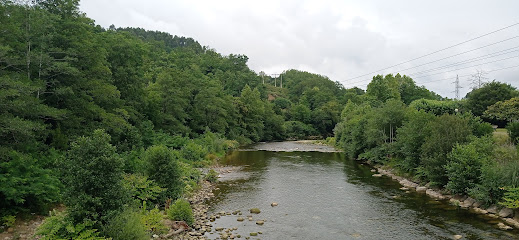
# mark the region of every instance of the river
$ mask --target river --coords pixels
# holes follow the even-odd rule
[[[241,211],[246,221],[237,222],[238,215],[223,216],[212,223],[214,228],[220,227],[227,228],[238,227],[233,235],[249,236],[250,232],[262,232],[257,236],[250,239],[454,239],[454,235],[461,235],[465,239],[519,239],[518,230],[506,231],[497,229],[496,225],[499,221],[458,208],[443,201],[438,201],[416,192],[405,193],[399,184],[387,177],[377,178],[372,176],[371,167],[346,158],[343,154],[329,147],[291,142],[259,143],[230,153],[222,160],[222,164],[241,167],[240,171],[226,174],[222,177],[214,197],[209,203],[210,213]],[[249,208],[260,208],[261,214],[249,214]],[[206,233],[207,238],[214,239],[220,236],[214,230],[212,234]],[[266,220],[262,226],[256,224],[256,220]],[[253,221],[247,220],[247,215],[252,215]],[[277,202],[278,206],[272,207],[271,202]]]

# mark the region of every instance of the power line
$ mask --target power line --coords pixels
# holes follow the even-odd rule
[[[428,69],[422,71],[409,74],[407,75],[411,75],[422,74],[432,72],[448,68],[466,64],[469,63],[475,62],[495,57],[512,53],[519,51],[519,49],[513,51],[509,51],[508,50],[512,49],[519,48],[519,46],[517,46],[512,48],[497,52],[481,56],[465,60],[462,61],[457,63],[453,63],[442,66],[436,68]],[[504,52],[504,53],[500,53],[502,52]],[[503,51],[507,51],[507,52],[506,52]]]
[[[472,74],[465,74],[467,75],[462,75],[455,77],[446,78],[434,80],[423,82],[416,82],[416,85],[420,85],[428,83],[444,81],[449,80],[455,79],[458,77],[466,77],[474,75]],[[486,73],[488,73],[505,70],[508,69],[519,67],[519,65],[515,65],[513,66],[507,67],[486,71]],[[366,86],[370,84],[368,83],[364,84],[358,86]],[[448,72],[447,72],[445,73],[450,73]],[[418,78],[420,78],[419,76]],[[415,80],[414,78],[413,80]]]
[[[510,59],[519,57],[519,54],[518,56],[514,56],[497,60],[489,62],[487,62],[479,64],[466,67],[460,68],[454,70],[443,72],[436,73],[423,76],[416,76],[419,77],[427,77],[436,75],[444,73],[448,73],[454,71],[456,71],[468,68],[475,67],[487,64],[492,63],[498,62]],[[413,76],[409,75],[407,75],[411,77]]]
[[[498,44],[508,41],[518,38],[519,38],[519,36],[515,36],[510,38],[509,38],[499,41],[480,47],[476,48],[460,53],[456,54],[446,57],[439,59],[426,63],[413,67],[397,71],[398,72],[402,72],[411,69],[426,65],[437,62],[454,57],[461,55],[478,50],[484,48],[492,46]],[[345,83],[345,85],[353,85],[357,83],[361,83],[367,81],[371,81],[371,79],[364,79],[362,80],[361,80],[349,83]]]
[[[346,81],[355,79],[376,73],[380,71],[386,70],[396,66],[399,66],[428,56],[447,50],[461,45],[481,38],[495,33],[515,26],[519,24],[519,22],[513,24],[482,35],[462,42],[433,52],[423,55],[419,57],[408,60],[385,68],[381,69],[362,75],[352,78],[346,80]]]

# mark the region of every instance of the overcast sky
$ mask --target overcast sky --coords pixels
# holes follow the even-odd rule
[[[514,0],[500,1],[450,1],[417,1],[413,0],[399,1],[351,1],[329,0],[303,1],[295,0],[273,1],[268,0],[256,1],[238,0],[234,1],[214,0],[201,1],[151,0],[81,0],[80,9],[105,28],[113,24],[117,27],[140,27],[149,30],[158,30],[181,36],[192,37],[202,45],[211,47],[223,54],[243,54],[249,56],[249,66],[256,72],[264,71],[268,74],[280,73],[284,70],[295,69],[307,71],[327,76],[332,80],[341,82],[346,88],[357,86],[364,89],[374,74],[357,77],[407,61],[494,31],[519,22],[519,1]],[[519,67],[496,71],[495,70],[519,65],[519,25],[512,27],[426,57],[384,70],[376,73],[383,74],[400,72],[411,76],[419,84],[444,96],[454,98],[454,81],[457,73],[460,78],[462,98],[470,89],[469,76],[479,69],[489,73],[485,76],[490,80],[494,79],[519,87]],[[450,64],[458,64],[450,67],[444,67]]]

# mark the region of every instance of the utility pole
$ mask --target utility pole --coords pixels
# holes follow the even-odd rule
[[[462,88],[459,83],[459,78],[457,74],[456,81],[452,82],[455,84],[455,97],[458,101],[459,99],[459,93],[461,88]]]
[[[281,75],[279,74],[272,74],[272,76],[273,76],[275,81],[275,85],[273,86],[277,87],[277,77]]]
[[[283,80],[282,76],[284,75],[280,74],[280,78],[281,82],[280,87],[283,88],[283,81],[281,80]]]
[[[472,89],[478,89],[482,87],[482,86],[488,78],[484,76],[487,74],[487,73],[482,70],[478,69],[475,74],[473,74],[471,79],[472,81]]]

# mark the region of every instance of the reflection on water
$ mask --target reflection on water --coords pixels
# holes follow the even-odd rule
[[[249,151],[234,151],[223,160],[223,164],[238,166],[243,166],[243,171],[248,177],[220,183],[215,197],[210,203],[212,212],[241,210],[247,216],[249,208],[257,207],[261,209],[261,213],[253,216],[254,221],[237,222],[237,215],[224,216],[213,223],[214,227],[238,227],[237,233],[247,237],[250,232],[260,231],[264,234],[252,238],[269,239],[453,239],[453,235],[459,234],[468,239],[518,239],[519,234],[516,230],[505,232],[497,229],[491,219],[462,210],[441,201],[436,201],[422,194],[403,192],[399,184],[386,177],[378,178],[371,177],[370,167],[345,158],[342,153],[304,152],[283,152],[259,151],[249,148]],[[256,225],[255,220],[267,220],[263,226]],[[213,240],[219,234],[205,234]],[[270,207],[271,202],[280,203],[277,207]]]

